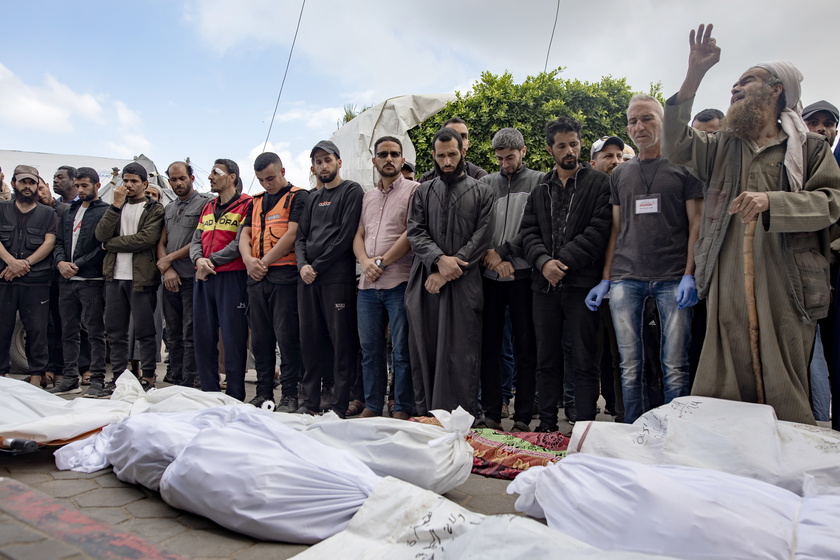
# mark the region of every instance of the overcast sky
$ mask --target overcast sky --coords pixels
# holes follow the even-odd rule
[[[4,21],[0,59],[0,149],[118,157],[147,154],[163,172],[169,162],[190,156],[203,183],[215,157],[237,159],[248,185],[253,158],[262,150],[301,8],[300,0],[215,0],[77,1],[0,2],[0,21]],[[307,0],[292,61],[268,147],[282,156],[290,180],[301,185],[307,184],[309,148],[334,132],[345,104],[370,105],[399,94],[466,92],[483,71],[512,72],[517,81],[544,70],[557,4],[554,0],[408,0],[389,2],[366,0]],[[564,66],[563,77],[597,82],[602,76],[626,77],[634,90],[647,91],[651,82],[661,82],[666,97],[677,91],[685,72],[690,28],[712,21],[723,58],[702,83],[694,108],[727,108],[730,86],[745,69],[757,62],[784,58],[795,63],[806,77],[802,85],[804,104],[825,98],[840,106],[840,80],[833,53],[837,0],[802,0],[795,3],[772,0],[651,0],[587,2],[563,0],[547,67]]]

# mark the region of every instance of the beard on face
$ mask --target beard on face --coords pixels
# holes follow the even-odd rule
[[[578,160],[573,156],[568,157],[564,157],[559,163],[560,168],[570,171],[576,169],[578,164]]]
[[[773,88],[765,82],[759,90],[751,92],[739,101],[730,106],[722,123],[722,130],[741,139],[753,139],[773,116],[775,108],[772,97]]]
[[[394,177],[400,174],[401,170],[392,164],[390,168],[386,168],[384,165],[382,169],[376,168],[381,177],[386,178]]]
[[[39,200],[38,196],[37,191],[31,190],[29,195],[26,195],[20,190],[16,186],[15,191],[15,199],[25,204],[29,204],[35,202]]]
[[[328,184],[332,182],[337,176],[338,172],[337,168],[336,170],[330,173],[325,177],[324,176],[319,174],[318,179],[324,184]]]
[[[444,172],[435,159],[434,163],[435,169],[439,177],[448,185],[454,184],[463,173],[465,169],[466,164],[464,159],[460,159],[453,172]]]

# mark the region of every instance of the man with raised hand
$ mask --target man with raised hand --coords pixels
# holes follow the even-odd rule
[[[141,383],[145,390],[153,389],[156,379],[156,344],[154,314],[160,277],[156,264],[156,247],[163,227],[164,209],[160,203],[149,198],[144,193],[149,180],[147,170],[138,163],[130,163],[122,170],[122,184],[114,189],[112,205],[108,208],[96,226],[95,236],[107,251],[103,265],[103,274],[105,278],[105,326],[109,341],[112,372],[115,379],[129,366],[129,319],[133,318],[136,346],[141,365]]]
[[[707,185],[700,236],[696,247],[697,281],[700,295],[708,299],[708,321],[704,345],[692,394],[771,404],[780,420],[815,424],[809,400],[808,366],[815,338],[815,322],[827,314],[829,303],[829,227],[840,218],[840,171],[823,136],[809,132],[799,113],[801,73],[789,62],[777,61],[752,65],[736,81],[722,131],[707,135],[688,126],[693,98],[706,72],[720,60],[721,51],[711,34],[712,26],[701,25],[689,35],[690,53],[687,73],[679,92],[667,101],[664,146],[669,159],[690,167]],[[747,301],[747,291],[754,293],[754,304]]]

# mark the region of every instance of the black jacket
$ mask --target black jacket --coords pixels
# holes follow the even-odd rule
[[[60,218],[58,223],[56,244],[53,254],[56,264],[63,261],[74,263],[79,269],[77,276],[84,278],[103,278],[102,265],[106,252],[96,238],[95,233],[97,225],[109,206],[106,202],[98,200],[92,201],[82,217],[82,222],[75,251],[71,256],[72,240],[72,231],[76,215],[82,203],[81,199],[72,202],[69,208]],[[68,280],[61,276],[60,281]]]
[[[37,203],[26,223],[26,231],[21,231],[18,227],[18,223],[14,200],[0,202],[0,241],[8,252],[16,259],[24,259],[29,257],[44,244],[47,232],[52,229],[56,215],[52,208]],[[30,283],[43,282],[47,284],[51,281],[53,272],[53,261],[48,254],[44,259],[32,265],[29,272],[15,281],[23,284]],[[0,260],[0,273],[7,267],[6,263]]]
[[[582,163],[575,176],[576,188],[567,220],[565,241],[556,253],[559,260],[569,267],[562,285],[589,289],[598,284],[602,277],[603,264],[612,224],[612,208],[609,202],[610,192],[609,176]],[[525,257],[533,269],[532,290],[546,292],[551,287],[541,272],[542,266],[554,256],[552,233],[551,199],[550,182],[555,169],[544,175],[538,186],[531,192],[524,211],[521,228]]]

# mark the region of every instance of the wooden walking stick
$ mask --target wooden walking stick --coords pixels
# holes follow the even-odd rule
[[[755,292],[754,236],[758,220],[754,219],[747,224],[744,231],[743,250],[745,298],[747,307],[749,326],[749,336],[752,366],[757,392],[757,401],[760,405],[765,403],[764,387],[759,346],[759,328]]]

